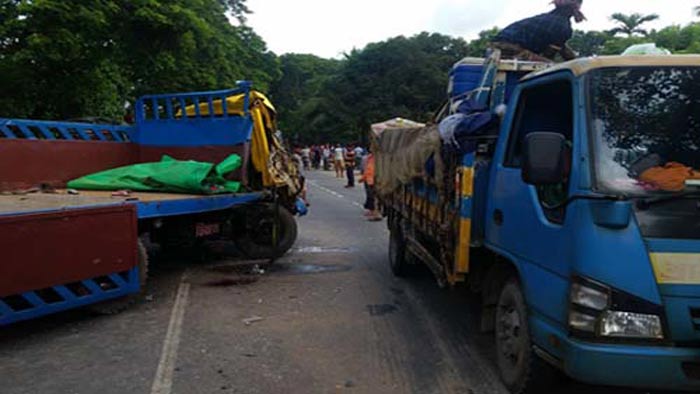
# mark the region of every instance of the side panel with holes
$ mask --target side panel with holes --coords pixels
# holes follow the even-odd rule
[[[17,321],[20,311],[23,319],[91,303],[138,291],[137,259],[137,228],[136,207],[131,204],[119,205],[106,207],[70,210],[51,213],[22,215],[0,218],[0,248],[2,255],[0,262],[0,324]]]

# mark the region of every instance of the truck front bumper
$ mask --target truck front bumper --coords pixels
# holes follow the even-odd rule
[[[700,390],[700,348],[694,348],[605,344],[585,342],[568,338],[565,342],[564,368],[567,374],[577,380],[592,384],[622,386],[649,389],[696,391]]]

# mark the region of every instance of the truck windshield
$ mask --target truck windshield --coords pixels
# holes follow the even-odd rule
[[[591,72],[589,87],[590,129],[592,134],[593,150],[597,188],[612,193],[634,196],[674,192],[697,191],[700,181],[700,158],[700,67],[636,67],[602,69]]]

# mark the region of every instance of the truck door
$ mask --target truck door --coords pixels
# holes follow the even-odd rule
[[[571,147],[574,146],[575,105],[573,78],[569,73],[555,75],[525,83],[520,93],[516,95],[512,115],[506,118],[504,126],[508,131],[499,141],[491,182],[491,197],[488,204],[486,230],[487,244],[516,263],[520,271],[522,285],[529,305],[532,309],[559,321],[566,316],[566,300],[561,296],[567,294],[568,282],[568,266],[571,237],[567,223],[572,221],[562,204],[569,194],[569,180],[562,184],[539,189],[524,183],[521,177],[522,146],[525,136],[533,132],[554,132],[563,134]]]

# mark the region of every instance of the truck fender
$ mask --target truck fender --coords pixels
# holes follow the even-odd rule
[[[496,307],[502,287],[512,278],[520,279],[520,275],[518,267],[513,261],[498,254],[497,254],[494,262],[483,277],[483,283],[481,292],[482,298],[482,306],[480,328],[481,332],[489,332],[494,331]]]

